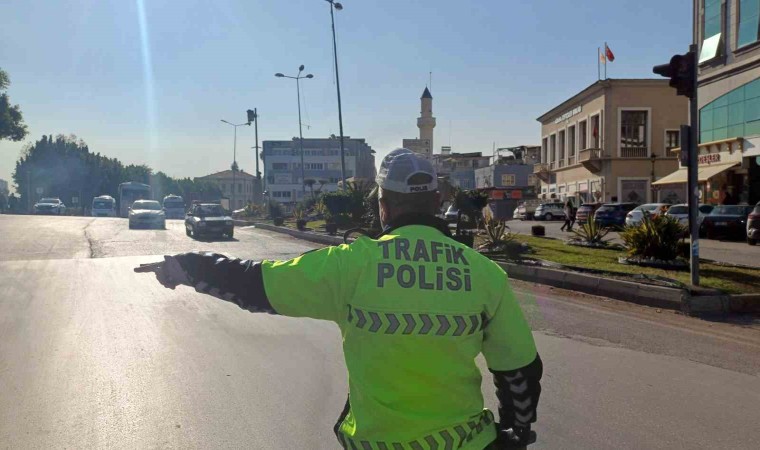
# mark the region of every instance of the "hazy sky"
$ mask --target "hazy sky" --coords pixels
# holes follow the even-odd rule
[[[199,176],[227,168],[232,162],[233,129],[219,120],[245,122],[245,109],[257,107],[260,115],[259,140],[288,139],[298,135],[295,81],[274,78],[275,71],[293,75],[301,63],[316,77],[302,83],[304,137],[324,137],[338,131],[328,3],[322,0],[3,0],[0,17],[0,66],[11,75],[10,100],[21,105],[30,132],[27,143],[45,134],[74,134],[85,140],[93,151],[131,163],[146,163],[173,176]],[[345,135],[366,138],[380,157],[418,133],[419,98],[432,71],[433,112],[437,119],[434,147],[451,144],[454,151],[491,151],[493,141],[498,146],[539,143],[540,133],[536,117],[597,79],[596,49],[607,40],[617,59],[607,67],[609,78],[652,77],[651,67],[687,50],[690,37],[691,1],[635,0],[587,0],[572,2],[557,0],[485,0],[469,2],[448,0],[344,0],[344,10],[336,13]],[[244,170],[254,172],[254,129],[242,126],[238,131],[238,162]],[[9,180],[22,144],[4,141],[0,143],[0,178]]]

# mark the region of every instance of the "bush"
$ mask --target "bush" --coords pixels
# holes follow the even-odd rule
[[[267,207],[268,214],[271,219],[282,218],[284,214],[283,207],[278,201],[274,200],[269,200]]]
[[[592,246],[605,246],[609,244],[610,239],[604,239],[606,235],[611,231],[607,228],[600,227],[594,220],[588,220],[584,224],[573,230],[573,232],[576,237],[575,239]]]
[[[341,191],[342,192],[334,192],[323,194],[322,201],[330,217],[336,217],[340,215],[344,215],[349,213],[351,200],[347,194]]]
[[[456,187],[452,189],[451,196],[451,201],[455,208],[459,210],[460,214],[465,215],[470,219],[474,221],[474,225],[477,226],[483,222],[483,210],[488,204],[488,193],[475,190],[465,191],[460,188]]]
[[[355,224],[363,224],[366,220],[366,200],[374,188],[374,184],[372,183],[360,181],[356,181],[347,183],[345,193],[349,197],[348,213]]]
[[[679,244],[685,228],[675,219],[669,216],[663,215],[652,217],[645,214],[640,224],[633,227],[626,227],[619,235],[624,242],[629,256],[662,260],[674,260],[678,256]]]

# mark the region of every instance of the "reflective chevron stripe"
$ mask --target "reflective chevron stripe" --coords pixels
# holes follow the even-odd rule
[[[460,448],[467,442],[472,441],[478,434],[482,432],[495,422],[491,411],[484,410],[478,421],[469,421],[465,424],[461,425],[457,425],[452,428],[441,431],[410,442],[403,443],[397,442],[388,443],[384,441],[371,442],[366,440],[356,441],[346,437],[339,433],[339,438],[342,448],[349,450],[452,450]],[[454,435],[458,436],[458,440],[455,439]]]
[[[349,305],[348,322],[352,324],[357,328],[374,333],[380,333],[390,335],[397,334],[410,335],[453,336],[457,337],[471,335],[484,330],[488,323],[486,313],[467,315],[455,315],[416,313],[402,313],[398,314],[370,311]]]

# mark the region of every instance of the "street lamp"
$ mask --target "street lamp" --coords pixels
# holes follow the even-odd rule
[[[300,148],[301,174],[303,198],[306,199],[305,171],[304,168],[304,153],[303,144],[302,127],[300,101],[300,80],[304,78],[310,79],[314,77],[311,73],[304,76],[301,75],[304,69],[304,65],[300,65],[298,73],[296,76],[290,76],[280,73],[276,73],[275,76],[279,78],[287,78],[296,80],[297,90],[298,113]]]
[[[235,207],[235,200],[236,178],[236,172],[238,168],[236,161],[236,135],[237,127],[245,125],[250,126],[250,122],[243,123],[239,124],[234,124],[223,119],[220,121],[234,127],[234,131],[233,152],[233,163],[231,167],[232,173],[232,186],[231,207],[230,211],[234,213]]]
[[[339,118],[340,146],[341,168],[341,176],[343,189],[346,190],[345,162],[344,139],[342,116],[342,110],[339,77],[336,39],[334,18],[334,14],[333,10],[342,10],[343,8],[342,4],[334,1],[335,0],[326,0],[330,5],[331,20],[332,26],[332,31],[334,54],[334,60],[336,80],[338,106]]]

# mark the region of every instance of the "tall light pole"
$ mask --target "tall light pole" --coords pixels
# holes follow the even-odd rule
[[[298,73],[296,76],[288,76],[281,73],[276,73],[275,76],[281,78],[288,78],[296,80],[297,90],[298,113],[300,148],[301,171],[301,175],[303,198],[306,199],[305,171],[304,168],[304,153],[303,144],[302,127],[300,101],[300,80],[304,78],[310,79],[314,77],[311,73],[304,76],[300,76],[304,69],[304,65],[300,65]]]
[[[236,161],[236,135],[237,127],[245,125],[250,126],[250,122],[243,123],[239,124],[234,124],[223,119],[220,121],[234,127],[234,131],[233,154],[233,162],[231,167],[232,173],[232,187],[231,206],[230,211],[235,211],[235,200],[236,178],[236,172],[238,167]]]
[[[259,152],[258,129],[258,120],[257,109],[255,108],[252,110],[247,110],[248,119],[248,123],[254,122],[255,132],[255,147],[256,169],[256,179],[257,187],[260,191],[264,191],[263,190],[261,182],[261,175],[259,169]],[[258,200],[258,194],[254,200]]]
[[[346,190],[346,177],[344,141],[343,125],[342,120],[342,111],[340,87],[339,76],[335,28],[334,15],[334,10],[342,11],[343,7],[342,4],[334,1],[335,0],[326,0],[330,5],[333,43],[335,72],[336,80],[338,106],[339,118],[340,146],[341,168],[341,176],[343,189]]]

